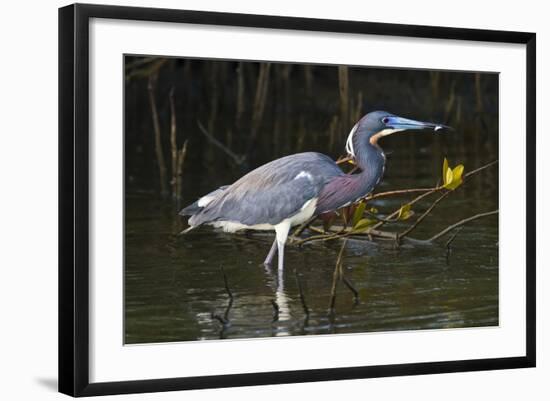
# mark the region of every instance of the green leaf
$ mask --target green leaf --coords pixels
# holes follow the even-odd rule
[[[464,165],[460,164],[461,165],[457,165],[453,170],[453,180],[461,180],[464,169]]]
[[[463,183],[462,175],[464,170],[464,165],[458,165],[452,169],[449,166],[448,160],[444,157],[443,168],[443,187],[451,190],[455,189]]]
[[[366,202],[360,202],[357,206],[354,213],[352,221],[352,226],[355,227],[361,219],[365,210],[366,206]]]
[[[411,217],[414,213],[411,209],[411,205],[409,204],[405,204],[407,205],[403,205],[399,210],[398,217],[397,215],[397,220],[406,220]]]
[[[452,180],[448,183],[445,186],[445,188],[453,190],[455,189],[463,183],[462,175],[464,170],[464,166],[462,165],[457,165],[452,171]]]
[[[445,157],[444,159],[442,173],[442,181],[444,186],[447,182],[447,173],[449,169],[448,161]]]
[[[365,218],[360,220],[359,220],[353,229],[353,232],[357,232],[357,233],[365,231],[372,225],[376,223],[376,220],[372,219]]]
[[[445,178],[445,186],[446,186],[452,183],[453,179],[453,172],[450,167],[449,169],[448,167],[447,172]]]

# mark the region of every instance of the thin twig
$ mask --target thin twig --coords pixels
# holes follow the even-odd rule
[[[149,78],[153,75],[157,74],[163,65],[167,63],[168,59],[164,58],[160,58],[160,59],[156,57],[146,63],[149,64],[140,68],[127,68],[125,80],[129,81],[134,78]]]
[[[460,227],[459,227],[446,243],[446,264],[448,265],[450,261],[451,247],[451,245],[454,240],[457,236],[459,232],[463,229],[463,226],[462,226]]]
[[[305,222],[300,225],[294,232],[292,235],[295,237],[298,237],[317,217],[318,216],[313,216]]]
[[[463,226],[460,226],[455,232],[446,243],[446,248],[449,249],[452,243],[457,236],[459,232],[463,229]]]
[[[347,287],[353,293],[354,297],[354,305],[358,305],[359,303],[359,293],[352,284],[351,282],[346,276],[342,275],[342,280]]]
[[[328,234],[317,235],[298,240],[293,244],[297,245],[300,245],[307,242],[318,240],[327,240],[339,238],[342,235],[339,233],[333,233],[335,234],[331,234],[327,235]]]
[[[477,214],[468,218],[462,220],[450,226],[428,239],[427,242],[432,242],[438,239],[446,234],[450,231],[465,224],[483,217],[494,215],[499,213],[499,210],[495,210],[493,211]]]
[[[473,170],[465,174],[463,178],[467,178],[474,174],[475,174],[492,166],[498,163],[500,161],[497,159],[476,169]]]
[[[413,205],[421,200],[426,197],[438,191],[438,187],[436,187],[432,190],[424,193],[418,196],[409,202],[407,202],[407,204],[412,206]],[[391,219],[399,215],[399,213],[401,209],[401,206],[400,208],[391,213],[390,215],[386,216],[386,220],[381,222],[376,223],[372,228],[372,229],[376,229],[380,227],[386,223],[386,222],[387,221],[391,221]]]
[[[233,160],[236,165],[241,165],[245,162],[246,156],[242,156],[235,154],[232,150],[228,148],[210,134],[200,121],[197,121],[197,124],[200,130],[210,142],[216,146],[224,152]]]
[[[342,157],[335,161],[337,162],[334,163],[338,164],[342,164],[351,161],[352,161],[355,159],[351,156],[345,156],[347,157]]]
[[[414,193],[423,192],[428,192],[441,189],[444,187],[433,187],[431,188],[418,188],[398,190],[387,191],[368,195],[364,199],[367,201],[384,197]]]
[[[221,269],[224,281],[225,289],[230,299],[232,299],[234,298],[232,293],[229,287],[227,277],[224,269],[222,264]]]
[[[182,173],[184,162],[186,157],[187,151],[188,140],[186,139],[181,149],[178,154],[178,157],[176,171],[176,200],[178,208],[180,207],[181,196],[182,188]]]
[[[309,229],[320,234],[301,239],[297,239],[297,234],[291,237],[295,245],[301,245],[307,242],[333,240],[358,235],[364,236],[365,235],[379,237],[385,239],[397,240],[398,236],[401,239],[412,231],[442,199],[438,199],[426,213],[420,217],[410,231],[406,231],[405,234],[401,234],[385,231],[378,230],[378,228],[389,222],[393,222],[400,212],[400,208],[391,213],[363,232],[359,233],[341,226],[332,226],[330,233],[318,227],[312,226]],[[423,199],[435,193],[445,189],[443,185],[438,184],[432,188],[424,188],[390,191],[383,193],[375,194],[374,197],[395,195],[405,193],[424,192],[406,204],[412,206]],[[467,173],[463,176],[464,183],[473,175],[482,171],[498,163],[498,159]],[[433,240],[418,240],[408,237],[406,238],[419,243],[425,243]],[[454,191],[446,191],[442,197],[443,199],[449,193]],[[367,197],[368,200],[373,199]]]
[[[452,192],[453,191],[445,191],[440,197],[436,199],[428,209],[408,228],[397,236],[398,241],[400,238],[404,237],[413,231],[431,212],[436,206],[438,204]]]

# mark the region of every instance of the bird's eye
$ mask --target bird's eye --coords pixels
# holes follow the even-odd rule
[[[389,122],[389,118],[388,117],[384,117],[382,120],[383,123],[386,124]]]

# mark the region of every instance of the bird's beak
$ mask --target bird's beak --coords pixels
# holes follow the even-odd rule
[[[390,128],[396,130],[431,130],[435,131],[446,130],[452,129],[452,128],[442,124],[437,124],[428,122],[424,122],[408,119],[402,117],[394,116],[390,116],[392,117],[387,117],[388,121],[384,123]]]

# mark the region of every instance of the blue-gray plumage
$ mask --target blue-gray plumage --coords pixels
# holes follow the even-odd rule
[[[276,251],[279,253],[278,262],[279,269],[283,269],[284,245],[291,227],[302,223],[317,215],[336,210],[362,199],[372,191],[383,176],[385,161],[385,156],[377,141],[382,137],[405,130],[431,129],[437,131],[446,126],[406,119],[386,112],[376,111],[366,115],[354,126],[349,135],[346,144],[347,153],[354,158],[362,172],[353,175],[345,174],[331,158],[320,153],[308,152],[286,156],[263,165],[250,172],[231,185],[221,187],[204,196],[189,206],[180,211],[180,215],[190,215],[188,231],[203,224],[207,224],[222,228],[229,233],[244,229],[275,230],[276,238],[264,264],[270,264]]]

